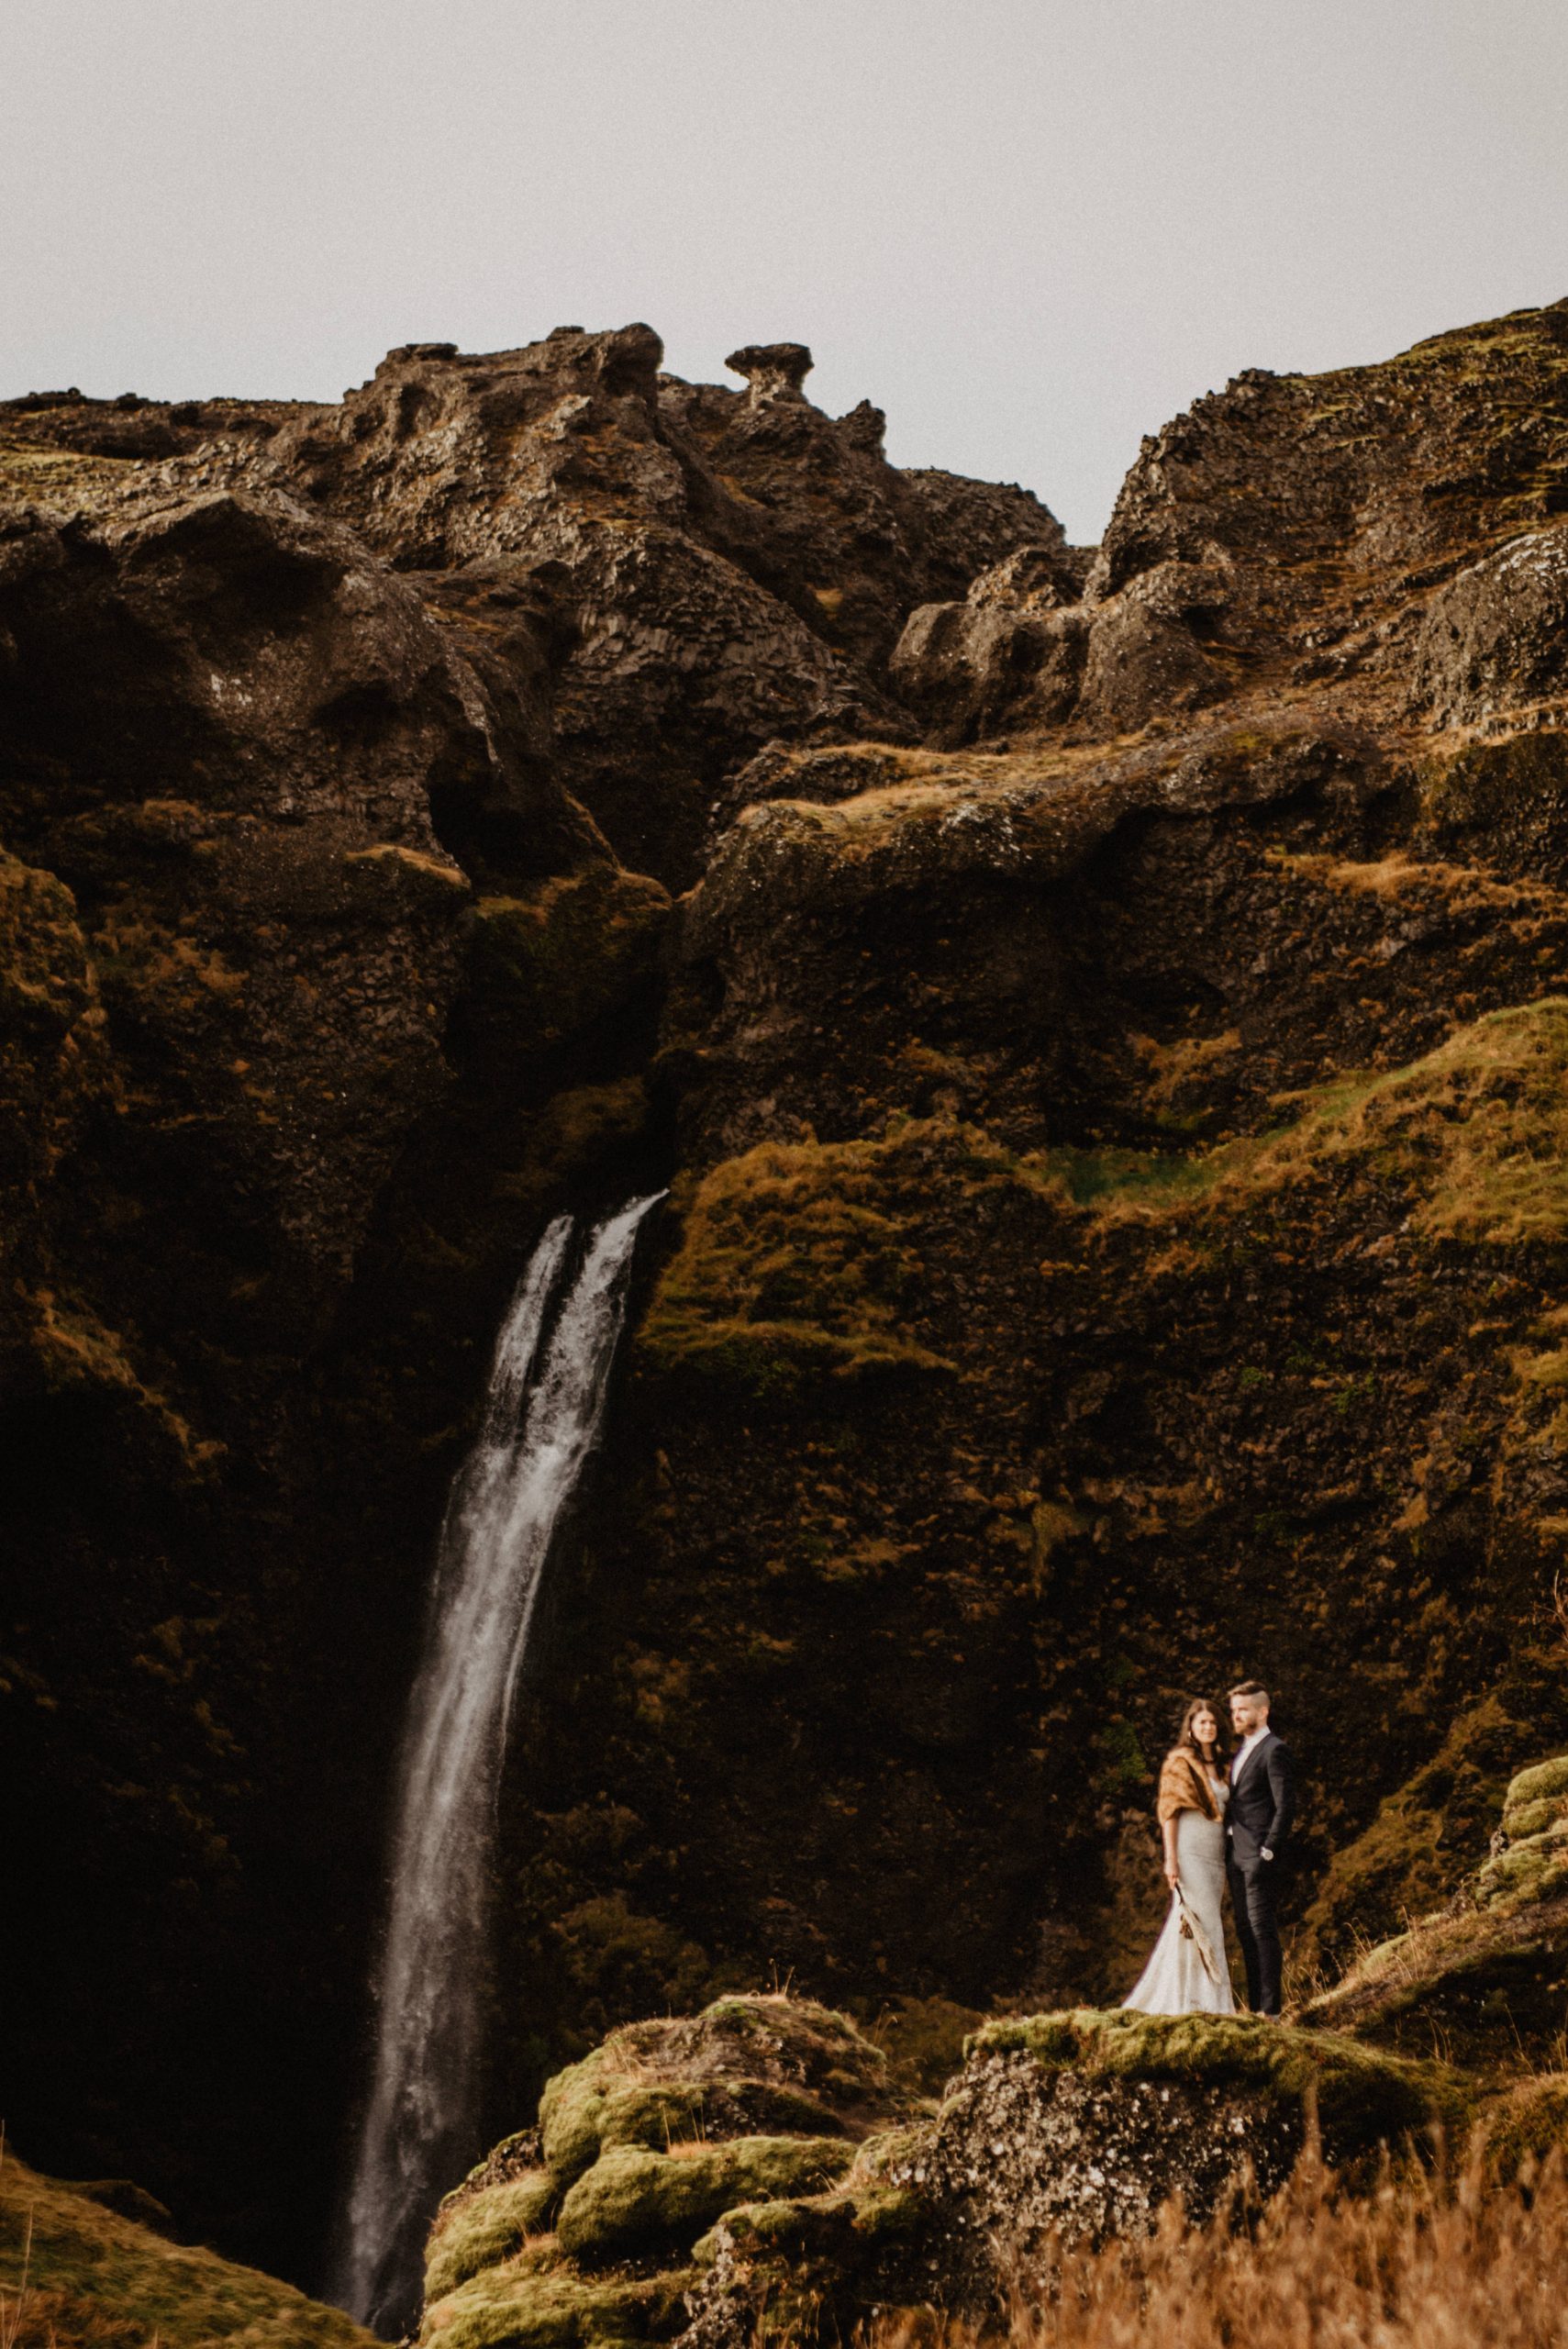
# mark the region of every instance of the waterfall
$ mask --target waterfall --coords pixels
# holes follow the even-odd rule
[[[479,1436],[453,1483],[438,1549],[424,1657],[411,1696],[399,1769],[387,1926],[379,1977],[373,2075],[343,2222],[334,2298],[364,2323],[402,2325],[417,2304],[423,2238],[439,2196],[474,2155],[481,2049],[480,1998],[496,1798],[511,1708],[550,1542],[599,1431],[638,1229],[656,1198],[641,1197],[596,1227],[550,1327],[573,1237],[572,1219],[558,1217],[540,1239],[499,1331]]]

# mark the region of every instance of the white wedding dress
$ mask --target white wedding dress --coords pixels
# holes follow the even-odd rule
[[[1176,1856],[1183,1899],[1213,1955],[1218,1980],[1212,1979],[1195,1937],[1183,1934],[1183,1903],[1173,1894],[1170,1911],[1144,1972],[1123,2006],[1148,2013],[1173,2014],[1198,2011],[1228,2014],[1236,2011],[1225,1947],[1222,1905],[1226,1881],[1224,1811],[1229,1790],[1228,1784],[1212,1781],[1221,1816],[1211,1820],[1194,1809],[1183,1809],[1176,1816]]]

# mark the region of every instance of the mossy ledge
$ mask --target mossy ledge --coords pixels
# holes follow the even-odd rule
[[[1418,1061],[1392,1070],[1356,1072],[1294,1098],[1289,1121],[1199,1154],[1069,1150],[1014,1153],[980,1127],[947,1117],[895,1118],[874,1138],[762,1143],[677,1186],[682,1243],[662,1272],[637,1341],[644,1373],[694,1375],[784,1397],[825,1374],[840,1378],[957,1373],[959,1364],[927,1322],[930,1299],[926,1229],[935,1199],[949,1208],[985,1190],[1026,1191],[1086,1243],[1099,1227],[1181,1217],[1218,1225],[1265,1196],[1359,1165],[1407,1198],[1410,1231],[1425,1242],[1472,1247],[1562,1242],[1568,1222],[1568,996],[1553,996],[1479,1018]]]
[[[871,1141],[765,1143],[715,1168],[676,1201],[683,1217],[682,1246],[663,1272],[639,1338],[643,1366],[736,1381],[757,1392],[788,1392],[823,1372],[841,1378],[953,1372],[953,1361],[924,1341],[915,1328],[924,1270],[914,1241],[924,1196],[933,1177],[947,1186],[1003,1176],[1013,1163],[983,1133],[940,1120],[908,1120]]]
[[[1333,1166],[1359,1162],[1407,1194],[1412,1230],[1429,1241],[1474,1246],[1562,1241],[1568,1231],[1568,996],[1554,995],[1491,1013],[1459,1028],[1431,1052],[1396,1069],[1354,1071],[1296,1097],[1290,1120],[1195,1157],[1065,1152],[1042,1153],[1029,1163],[1034,1181],[1060,1180],[1072,1197],[1105,1219],[1205,1210],[1219,1216],[1245,1206],[1251,1198],[1325,1174]]]
[[[816,2193],[843,2174],[853,2161],[853,2146],[831,2138],[755,2137],[708,2146],[696,2142],[673,2145],[662,2154],[628,2145],[607,2149],[563,2199],[556,2230],[562,2249],[584,2265],[600,2265],[689,2243],[724,2211],[742,2203]]]
[[[1393,2056],[1330,2032],[1296,2029],[1259,2016],[1152,2016],[1119,2009],[1077,2009],[990,2023],[965,2043],[970,2055],[1021,2051],[1047,2070],[1212,2085],[1315,2109],[1326,2148],[1335,2159],[1429,2132],[1435,2125],[1462,2136],[1475,2116],[1475,2093],[1460,2074],[1441,2063]]]
[[[1443,1907],[1362,1954],[1341,1980],[1306,2009],[1311,2021],[1394,2049],[1434,2043],[1452,2050],[1457,2059],[1505,2079],[1532,2065],[1559,2062],[1562,2040],[1562,1991],[1568,1974],[1568,1756],[1558,1756],[1518,1772],[1507,1787],[1496,1847]]]

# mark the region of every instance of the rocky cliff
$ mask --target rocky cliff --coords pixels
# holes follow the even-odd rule
[[[1150,1776],[1179,1694],[1251,1670],[1276,1683],[1307,1786],[1295,1905],[1305,1968],[1440,1899],[1482,1857],[1507,1779],[1568,1731],[1550,1595],[1568,1536],[1563,1082],[1568,1055],[1568,306],[1557,304],[1325,378],[1242,377],[1144,444],[1101,549],[1077,551],[1029,494],[888,465],[875,409],[822,415],[798,345],[739,351],[740,390],[677,383],[643,326],[483,357],[412,345],[336,406],[35,395],[0,408],[0,740],[7,1518],[0,1725],[16,1913],[5,1981],[10,2118],[46,2167],[131,2173],[231,2251],[307,2272],[357,2076],[387,1782],[435,1531],[503,1302],[548,1214],[670,1181],[596,1481],[560,1555],[503,1807],[492,2110],[506,2126],[551,2065],[627,2019],[779,1974],[868,2018],[1107,1995],[1151,1918]]]

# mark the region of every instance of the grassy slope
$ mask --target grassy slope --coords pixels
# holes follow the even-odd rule
[[[176,2245],[63,2185],[33,2173],[6,2150],[0,2163],[0,2337],[10,2349],[165,2349],[224,2343],[231,2349],[369,2349],[373,2337],[340,2312],[317,2303],[280,2280],[228,2262],[203,2248]]]

